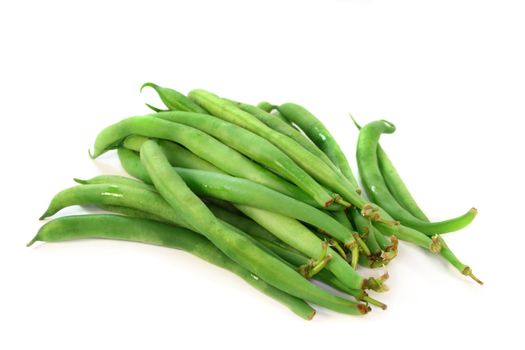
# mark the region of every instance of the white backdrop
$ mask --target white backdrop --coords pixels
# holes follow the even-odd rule
[[[0,349],[161,349],[214,347],[236,349],[349,347],[428,348],[492,345],[516,347],[523,311],[522,292],[523,204],[523,128],[525,87],[524,8],[522,1],[382,1],[378,0],[284,1],[209,1],[123,2],[20,1],[0,4],[0,74],[2,221],[0,240]],[[139,94],[139,85],[148,80],[186,92],[194,88],[204,88],[232,98],[257,104],[261,100],[298,102],[308,107],[328,125],[353,164],[357,134],[346,113],[351,112],[362,122],[385,118],[396,124],[398,131],[381,140],[422,207],[436,221],[477,206],[480,215],[468,229],[446,236],[452,248],[486,283],[483,288],[464,278],[437,258],[404,243],[399,256],[389,267],[391,291],[378,296],[390,306],[387,311],[376,310],[365,317],[348,317],[320,309],[314,321],[304,322],[233,275],[178,251],[123,242],[87,241],[24,247],[41,225],[37,219],[56,192],[73,184],[71,178],[122,172],[113,153],[92,162],[87,154],[98,131],[123,117],[147,113],[144,101],[158,102],[150,91]],[[70,208],[62,214],[80,213],[80,208]]]

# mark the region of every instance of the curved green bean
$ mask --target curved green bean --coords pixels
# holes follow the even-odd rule
[[[243,177],[270,187],[307,203],[317,205],[315,201],[302,190],[266,169],[209,135],[189,126],[171,122],[150,116],[139,116],[125,119],[107,127],[100,132],[95,141],[93,159],[111,149],[118,147],[127,136],[135,134],[153,138],[164,139],[180,143],[197,155],[211,163],[227,173],[236,176]]]
[[[388,189],[397,202],[415,217],[421,220],[429,222],[430,221],[426,215],[421,209],[411,194],[404,182],[401,178],[394,165],[380,144],[378,142],[377,147],[377,155],[379,168]],[[350,115],[351,119],[358,130],[362,128],[352,115]]]
[[[211,114],[247,129],[258,135],[267,139],[278,147],[315,179],[330,190],[342,195],[343,199],[360,208],[368,203],[357,193],[357,189],[339,172],[335,172],[319,158],[308,151],[295,141],[289,137],[278,132],[270,128],[253,116],[230,103],[211,93],[204,90],[192,90],[188,96]]]
[[[455,231],[465,227],[473,220],[477,213],[475,208],[470,209],[467,213],[456,218],[440,222],[430,223],[418,219],[412,215],[398,203],[389,191],[380,172],[377,159],[377,147],[380,135],[383,133],[391,133],[395,131],[395,126],[387,121],[381,120],[366,125],[360,130],[357,149],[357,158],[360,175],[366,190],[373,201],[377,203],[393,217],[398,220],[403,224],[429,235]]]
[[[292,103],[286,103],[278,106],[278,111],[287,119],[299,126],[306,134],[327,156],[337,167],[347,179],[355,188],[359,187],[350,167],[347,159],[332,135],[320,120],[302,106]]]
[[[173,110],[178,110],[192,112],[202,113],[206,113],[206,111],[193,101],[184,95],[177,91],[169,88],[162,87],[150,82],[148,82],[143,84],[140,90],[141,92],[146,87],[150,87],[154,89],[168,109]],[[161,111],[157,109],[157,110],[153,109],[157,112]]]
[[[429,222],[428,218],[421,209],[415,200],[397,171],[394,165],[381,146],[378,143],[377,150],[377,155],[379,168],[389,191],[397,202],[410,213],[415,217],[423,221]]]
[[[259,163],[264,165],[278,174],[295,184],[317,201],[317,203],[325,207],[333,203],[334,199],[330,194],[309,175],[282,151],[264,138],[232,123],[223,120],[206,114],[191,113],[185,112],[176,111],[159,113],[154,116],[162,119],[196,128],[216,138],[234,149]]]
[[[306,280],[301,275],[278,259],[263,250],[245,237],[230,229],[219,221],[215,217],[204,204],[186,185],[169,163],[161,148],[153,141],[146,141],[140,151],[141,161],[148,172],[156,188],[165,200],[199,232],[203,234],[225,254],[263,280],[287,293],[302,299],[339,312],[357,315],[367,313],[367,307],[333,295],[317,287]]]
[[[133,217],[124,217],[116,215],[83,215],[79,216],[69,216],[56,219],[43,225],[28,246],[36,241],[57,242],[90,238],[98,238],[131,241],[179,249],[183,250],[204,260],[234,273],[255,288],[289,308],[293,312],[304,319],[311,320],[315,314],[315,310],[302,300],[286,293],[268,284],[261,279],[256,279],[253,274],[236,263],[225,255],[205,238],[189,230],[149,220]]]
[[[323,151],[318,148],[314,143],[295,128],[275,115],[267,112],[257,107],[248,104],[238,103],[237,106],[244,111],[250,113],[269,127],[291,138],[320,159],[335,171],[339,171],[339,170]]]
[[[215,198],[238,204],[242,204],[278,213],[303,221],[319,228],[342,242],[356,255],[357,243],[351,231],[329,215],[313,207],[271,189],[248,180],[227,175],[194,169],[176,168],[177,172],[192,190],[199,195]],[[137,154],[129,155],[128,162],[134,162],[133,166],[127,168],[140,168]]]

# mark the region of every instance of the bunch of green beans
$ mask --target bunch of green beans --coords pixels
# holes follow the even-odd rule
[[[37,241],[58,242],[88,238],[126,240],[181,249],[233,272],[257,289],[279,302],[304,319],[311,319],[315,314],[314,305],[350,315],[363,315],[370,311],[372,305],[386,310],[386,305],[368,294],[386,291],[387,273],[365,278],[359,270],[366,268],[385,268],[398,254],[398,240],[410,242],[440,256],[462,273],[481,283],[473,274],[471,268],[460,261],[445,242],[441,234],[458,230],[468,225],[476,215],[475,208],[456,218],[432,223],[415,201],[379,142],[380,134],[394,132],[394,124],[383,120],[372,122],[360,128],[357,146],[357,164],[364,191],[360,187],[344,153],[326,127],[304,107],[291,103],[276,105],[266,102],[253,105],[223,98],[205,90],[194,90],[187,94],[146,82],[141,89],[149,87],[157,92],[166,108],[149,107],[156,113],[126,118],[106,127],[96,137],[92,155],[93,159],[110,150],[116,150],[122,167],[131,177],[100,175],[87,180],[74,179],[78,184],[56,194],[40,219],[47,219],[70,205],[95,206],[112,214],[92,214],[58,217],[44,224],[27,246]]]

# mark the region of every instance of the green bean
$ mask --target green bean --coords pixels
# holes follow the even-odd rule
[[[367,312],[367,307],[333,295],[317,287],[306,280],[294,270],[253,243],[245,237],[230,229],[217,220],[204,204],[186,185],[169,163],[161,148],[153,141],[148,141],[143,144],[140,153],[142,162],[158,191],[178,214],[186,218],[196,230],[204,235],[224,253],[233,260],[263,280],[287,293],[302,299],[339,312],[350,314],[363,314]]]
[[[137,154],[133,151],[123,147],[119,147],[117,151],[120,162],[125,171],[130,175],[144,182],[144,183],[151,184],[152,182],[149,176],[144,168],[141,164]]]
[[[45,212],[40,218],[40,220],[51,216],[65,208],[74,205],[95,205],[99,207],[103,206],[120,207],[128,208],[148,213],[176,225],[191,228],[169,205],[157,192],[142,188],[136,185],[132,186],[128,185],[106,183],[104,184],[88,184],[75,186],[61,191],[54,196]]]
[[[210,173],[205,171],[176,168],[176,170],[190,188],[199,195],[222,199],[231,202],[245,204],[257,208],[261,208],[293,217],[319,226],[328,232],[338,232],[334,235],[344,242],[352,251],[355,263],[357,263],[358,254],[354,238],[345,227],[326,214],[303,203],[282,195],[275,191],[245,180],[225,175]],[[361,277],[352,270],[346,272],[350,277],[342,276],[340,278],[352,278],[348,283],[352,283],[351,287],[358,288],[363,286],[365,282]],[[298,234],[292,234],[291,230],[283,232],[279,230],[279,238],[283,239],[282,235],[286,234],[297,240]],[[366,282],[371,288],[380,289],[373,279]],[[268,229],[268,224],[255,220],[264,227]],[[281,216],[272,213],[276,222]],[[299,240],[294,244],[309,244]],[[241,210],[246,214],[248,209]],[[267,217],[265,221],[272,221]],[[315,256],[310,249],[310,254]]]
[[[140,210],[122,206],[110,205],[99,204],[95,206],[105,211],[122,215],[127,216],[145,219],[156,221],[169,224],[173,224],[171,222],[160,217],[156,215]],[[184,225],[182,223],[181,227]]]
[[[308,223],[321,229],[342,242],[357,255],[356,251],[357,245],[355,238],[350,231],[327,214],[315,208],[259,184],[243,179],[222,174],[192,169],[176,168],[178,173],[192,190],[201,196],[205,196],[228,201],[237,204],[242,204],[274,212],[294,218]],[[130,155],[130,161],[135,162],[134,167],[141,167],[137,164],[137,156],[133,155],[135,159]]]
[[[440,252],[442,247],[438,239],[437,240],[437,235],[430,237],[421,232],[406,226],[400,225],[394,225],[386,223],[378,222],[374,222],[374,226],[383,234],[393,235],[401,240],[409,242],[419,246],[431,252],[436,254]]]
[[[455,231],[465,227],[473,220],[476,215],[477,211],[473,208],[463,215],[456,218],[440,222],[430,223],[420,220],[413,216],[398,203],[389,191],[380,172],[377,159],[377,146],[381,133],[391,133],[395,131],[395,126],[387,121],[382,120],[366,124],[360,131],[357,149],[357,160],[362,181],[371,199],[382,207],[397,220],[403,224],[418,230],[428,235],[438,234],[442,233]]]
[[[206,113],[206,111],[197,104],[190,99],[175,90],[159,86],[151,82],[147,82],[142,85],[141,90],[142,91],[144,87],[150,87],[154,89],[158,94],[164,104],[171,110],[177,110],[193,112],[202,113]]]
[[[382,233],[387,233],[393,235],[402,240],[411,242],[433,253],[438,253],[461,273],[472,278],[472,279],[481,284],[483,283],[473,274],[472,269],[466,265],[460,262],[458,258],[457,258],[446,244],[442,237],[436,235],[431,238],[413,229],[401,225],[397,226],[393,226],[377,222],[373,224],[379,228]]]
[[[89,180],[86,180],[84,186],[77,186],[69,188],[60,192],[54,196],[46,211],[40,219],[49,217],[66,207],[76,205],[94,205],[102,209],[130,216],[134,216],[168,223],[194,230],[192,226],[185,222],[157,192],[137,186],[136,183],[122,184],[119,178],[112,184],[113,176],[106,176],[105,178],[108,183],[104,184],[89,184]],[[245,236],[256,244],[260,244],[244,233],[226,222],[221,222],[226,226]]]
[[[353,219],[355,224],[358,231],[366,235],[366,243],[370,250],[373,255],[377,256],[381,253],[381,249],[378,243],[375,238],[373,231],[373,227],[370,221],[362,216],[356,208],[351,208],[350,213]]]
[[[80,184],[106,184],[123,185],[134,186],[139,188],[156,192],[156,189],[152,186],[150,184],[127,177],[114,175],[100,175],[87,180],[79,179],[74,177],[74,181]]]
[[[210,203],[206,203],[207,206],[216,217],[236,227],[242,231],[247,233],[253,237],[267,239],[265,240],[275,241],[276,237],[270,232],[266,229],[254,221],[245,216],[233,213],[216,205]]]
[[[202,90],[192,90],[188,96],[211,114],[247,129],[267,139],[278,147],[291,158],[316,180],[323,185],[342,196],[345,200],[360,208],[367,204],[365,200],[357,193],[357,189],[340,173],[334,171],[320,159],[305,149],[294,140],[270,128],[253,116],[232,104],[209,92]]]
[[[196,156],[187,149],[174,142],[163,140],[158,140],[158,142],[167,157],[169,162],[173,165],[177,164],[177,166],[187,168],[193,168],[198,167],[203,170],[224,173],[223,171],[210,163]],[[124,139],[123,146],[128,149],[139,152],[141,145],[149,138],[138,135],[132,135]],[[188,156],[189,154],[193,156]]]
[[[236,105],[246,112],[250,113],[269,127],[293,139],[307,150],[318,157],[335,171],[340,171],[322,150],[321,150],[298,130],[273,114],[271,114],[257,107],[247,104],[240,103]]]
[[[421,209],[413,197],[388,156],[380,144],[378,142],[377,147],[377,155],[379,168],[388,189],[397,202],[415,217],[421,220],[429,222],[429,219]],[[359,131],[361,127],[354,117],[350,115],[355,126],[356,126]]]
[[[102,130],[96,138],[93,159],[110,149],[118,147],[127,136],[135,134],[153,138],[165,139],[179,143],[183,145],[194,153],[226,172],[232,175],[246,178],[265,185],[305,202],[316,205],[314,200],[301,190],[268,170],[250,160],[238,152],[205,133],[194,128],[149,116],[143,117],[138,116],[125,119]]]
[[[442,237],[439,237],[440,243],[442,247],[440,254],[449,262],[459,271],[464,275],[470,277],[479,284],[483,286],[483,282],[476,277],[473,273],[471,268],[460,261],[453,253],[445,242]]]
[[[371,254],[369,247],[367,245],[356,232],[352,224],[349,220],[345,212],[346,211],[334,211],[330,214],[342,225],[352,232],[354,237],[358,243],[360,249],[366,256],[370,256]],[[352,266],[356,266],[356,262],[352,260]],[[357,257],[351,257],[354,259]]]
[[[282,241],[313,259],[320,262],[323,252],[323,241],[321,240],[305,227],[296,220],[289,217],[264,210],[244,205],[237,204],[236,207],[246,215],[272,233]],[[331,259],[326,268],[334,274],[339,280],[350,288],[357,289],[362,289],[366,282],[362,277],[353,270],[341,256],[329,248],[327,254]]]
[[[368,296],[366,292],[360,289],[353,289],[349,288],[335,277],[332,273],[325,269],[321,271],[314,276],[314,279],[320,281],[333,288],[354,297],[358,300],[366,302],[384,309],[388,306]],[[294,266],[301,266],[309,263],[308,258],[292,248],[286,245],[262,239],[258,239],[260,242],[282,258],[290,263]]]
[[[299,126],[306,134],[327,156],[340,170],[346,178],[355,188],[359,187],[346,158],[346,157],[335,140],[335,139],[321,121],[319,120],[311,113],[302,106],[292,103],[285,103],[278,107],[279,112],[287,119]]]
[[[381,146],[378,143],[377,152],[378,164],[385,183],[389,191],[397,202],[410,213],[415,217],[423,221],[429,222],[428,218],[420,208],[403,181],[399,175],[395,167]]]
[[[236,263],[225,255],[205,238],[186,229],[152,221],[133,217],[124,217],[116,215],[82,215],[58,218],[43,225],[28,246],[37,241],[56,242],[92,238],[98,238],[131,241],[179,249],[183,250],[204,260],[234,273],[255,288],[289,308],[293,312],[304,319],[311,320],[315,314],[315,310],[302,300],[271,286],[261,279],[255,278],[253,274]]]
[[[377,229],[374,225],[374,230],[372,231],[374,234],[376,240],[382,250],[387,251],[393,250],[397,251],[397,238],[394,236],[388,237],[377,230]]]
[[[313,179],[300,167],[281,150],[265,139],[241,127],[210,115],[175,111],[176,112],[169,112],[159,113],[154,116],[162,119],[196,128],[216,138],[236,150],[270,169],[295,184],[312,197],[322,206],[328,206],[333,203],[334,199],[326,190]]]

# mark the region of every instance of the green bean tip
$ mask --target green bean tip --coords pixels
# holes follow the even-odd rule
[[[359,124],[351,113],[348,113],[353,122],[357,129],[361,129],[361,128],[360,124]]]
[[[143,88],[146,87],[150,87],[154,89],[157,89],[159,86],[151,82],[147,82],[143,84],[140,88],[140,92],[142,92]]]
[[[484,282],[483,282],[474,275],[471,268],[468,266],[467,266],[463,269],[462,274],[468,276],[474,280],[476,282],[481,285],[484,285]]]
[[[87,184],[89,183],[88,180],[84,180],[77,178],[73,178],[73,181],[80,184]]]
[[[33,239],[26,244],[26,247],[29,247],[33,245],[38,239],[38,233]]]
[[[316,310],[314,309],[312,309],[312,312],[306,317],[306,321],[307,320],[309,321],[313,319],[316,314]]]

